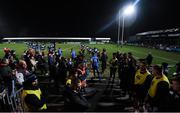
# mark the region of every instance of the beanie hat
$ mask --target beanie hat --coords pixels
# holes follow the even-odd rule
[[[36,79],[37,81],[37,77],[34,73],[30,73],[32,74],[29,74],[25,81],[27,83],[31,83],[35,81]]]

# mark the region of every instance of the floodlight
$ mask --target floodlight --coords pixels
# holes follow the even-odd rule
[[[133,14],[135,11],[135,6],[133,5],[128,5],[128,6],[124,8],[123,14],[124,16],[127,15],[127,16]]]

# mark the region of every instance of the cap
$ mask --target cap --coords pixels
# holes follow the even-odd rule
[[[28,76],[25,82],[32,83],[33,81],[37,80],[37,76],[33,73],[32,73],[29,75]]]

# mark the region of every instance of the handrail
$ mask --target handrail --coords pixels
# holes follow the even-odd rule
[[[10,94],[9,96],[9,91],[11,90],[7,90],[10,89],[6,87],[0,94],[0,99],[4,100],[3,101],[3,104],[6,105],[10,106],[10,109],[7,110],[10,110],[12,112],[22,112],[24,111],[22,105],[22,101],[20,95],[21,97],[21,92],[23,89],[23,87],[22,87],[18,89],[17,89],[15,85],[15,81],[14,79],[10,82],[12,83],[11,86],[12,88]]]

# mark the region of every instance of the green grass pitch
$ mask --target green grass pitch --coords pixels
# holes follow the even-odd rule
[[[145,58],[149,52],[151,52],[154,58],[153,60],[153,64],[161,64],[163,62],[167,62],[170,66],[174,67],[171,70],[172,71],[174,71],[174,68],[175,64],[180,61],[180,54],[178,53],[168,52],[160,50],[155,49],[143,48],[144,47],[128,46],[124,45],[123,47],[118,46],[114,44],[96,44],[92,45],[88,44],[88,46],[93,47],[94,47],[98,48],[101,52],[104,47],[106,49],[109,57],[109,61],[112,57],[112,53],[115,52],[119,51],[122,52],[132,52],[132,53],[136,59],[143,58]],[[0,46],[0,57],[1,59],[4,55],[3,48],[8,47],[8,48],[16,50],[16,53],[19,58],[20,58],[22,54],[27,48],[27,46],[23,43],[9,43],[11,44],[5,43],[1,43]],[[68,57],[70,56],[70,52],[71,48],[74,48],[78,53],[80,46],[81,45],[75,44],[57,44],[56,47],[57,48],[61,47],[63,51],[63,55],[64,57]],[[88,58],[91,57],[87,55],[86,57]]]

